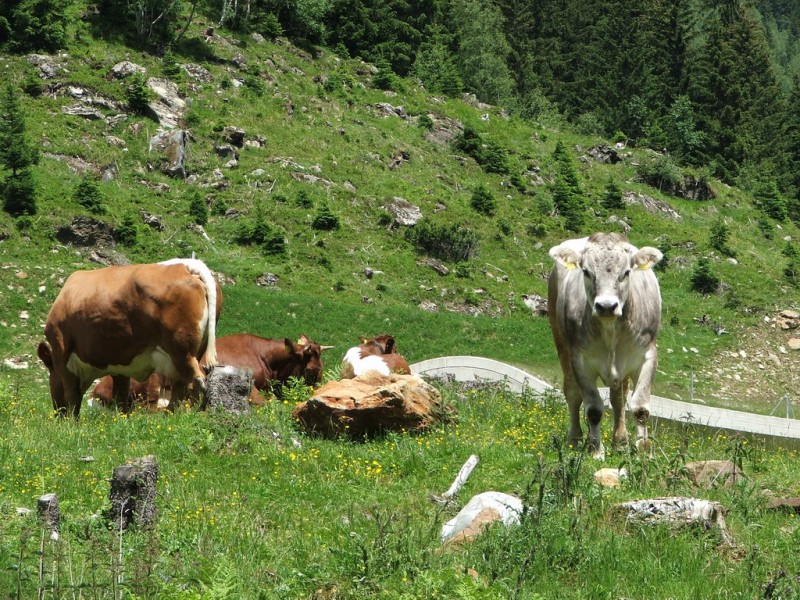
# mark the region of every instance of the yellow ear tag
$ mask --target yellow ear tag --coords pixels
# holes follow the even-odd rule
[[[641,270],[646,270],[650,268],[650,264],[648,263],[644,263],[646,264],[640,265],[639,264],[638,269]]]
[[[573,262],[567,262],[569,263],[564,263],[565,267],[570,270],[577,268],[577,263]]]
[[[303,343],[302,338],[300,338],[297,340],[297,344],[302,345]]]

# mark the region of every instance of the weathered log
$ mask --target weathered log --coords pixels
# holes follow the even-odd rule
[[[146,529],[154,524],[156,516],[156,485],[158,477],[158,466],[153,456],[149,455],[114,468],[111,482],[110,495],[111,507],[107,514],[108,520],[120,531],[126,530],[132,524]]]

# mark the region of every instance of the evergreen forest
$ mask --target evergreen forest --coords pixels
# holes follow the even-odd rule
[[[299,44],[329,47],[342,57],[359,58],[381,67],[381,84],[390,89],[396,77],[416,76],[430,92],[456,97],[465,91],[529,120],[567,119],[580,133],[600,135],[636,146],[665,150],[684,165],[705,169],[709,175],[752,192],[775,185],[788,200],[789,217],[800,220],[800,36],[800,5],[789,0],[477,0],[133,0],[9,0],[0,6],[0,50],[17,53],[58,51],[91,36],[111,37],[159,54],[188,42],[185,33],[200,17],[231,31],[286,37]]]

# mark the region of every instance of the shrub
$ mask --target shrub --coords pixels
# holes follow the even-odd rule
[[[34,215],[37,211],[36,201],[37,191],[31,171],[25,168],[10,176],[6,180],[3,186],[3,203],[4,210],[13,216],[28,215]]]
[[[769,217],[781,222],[785,221],[788,216],[788,205],[785,198],[781,194],[774,180],[755,190],[755,204],[760,211]]]
[[[73,193],[73,199],[79,204],[89,210],[92,214],[99,215],[105,214],[106,210],[100,188],[96,180],[89,177],[85,177],[80,182]]]
[[[146,79],[144,75],[140,73],[134,73],[130,78],[129,83],[125,91],[126,99],[129,108],[133,113],[142,115],[147,113],[152,94],[146,83]]]
[[[139,231],[140,227],[137,219],[134,215],[129,213],[123,217],[119,225],[114,231],[114,239],[119,243],[126,246],[131,246],[135,245],[138,239]]]
[[[203,197],[198,191],[191,198],[188,212],[190,217],[194,223],[204,226],[208,223],[209,213],[208,207]]]
[[[770,219],[764,214],[759,214],[757,221],[757,225],[763,236],[767,239],[773,239],[774,235],[775,227]]]
[[[421,114],[418,119],[418,123],[419,127],[428,131],[432,130],[435,124],[432,118],[427,114]]]
[[[623,199],[622,191],[616,180],[613,177],[609,179],[604,188],[601,204],[603,207],[609,210],[621,210],[625,208],[625,203]]]
[[[255,27],[262,35],[268,38],[273,39],[280,37],[283,33],[283,29],[279,19],[274,13],[267,13],[261,17]]]
[[[721,281],[717,276],[712,273],[708,259],[704,258],[699,258],[695,266],[691,278],[691,284],[692,290],[705,295],[716,293],[720,286]]]
[[[305,189],[300,189],[295,198],[295,204],[299,207],[308,209],[313,208],[314,204],[313,200]]]
[[[482,183],[475,188],[472,194],[471,201],[471,206],[477,211],[485,215],[490,216],[495,213],[497,206],[497,202],[494,196],[488,188]]]
[[[282,255],[286,253],[286,242],[284,236],[279,232],[275,231],[270,229],[270,230],[264,234],[264,240],[261,244],[261,248],[264,255],[269,256],[278,255]]]
[[[33,219],[30,216],[24,215],[17,218],[14,222],[16,229],[21,233],[26,233],[32,230],[34,225]]]
[[[710,245],[725,256],[734,257],[736,253],[728,246],[730,234],[729,228],[722,218],[718,218],[711,226],[709,240]]]
[[[169,47],[162,57],[162,71],[165,77],[172,80],[179,79],[182,72],[180,66],[177,61],[177,57]]]
[[[670,191],[680,185],[683,178],[683,174],[680,168],[670,156],[666,155],[661,155],[653,160],[643,162],[637,170],[638,177],[647,184],[661,191]]]
[[[784,275],[789,282],[796,286],[800,285],[800,252],[792,242],[788,242],[782,252],[782,253],[788,260],[786,265],[783,271]]]
[[[379,89],[393,91],[398,91],[401,86],[401,80],[393,71],[388,63],[382,62],[377,65],[378,71],[373,77],[372,82],[375,87]]]
[[[507,150],[492,140],[483,140],[476,131],[467,126],[462,133],[454,138],[452,144],[454,149],[475,159],[485,172],[507,175],[511,170]]]
[[[585,208],[583,197],[572,190],[562,176],[558,175],[553,190],[553,202],[558,212],[564,219],[564,225],[566,229],[575,232],[580,232],[584,224],[585,216]]]
[[[330,209],[327,203],[323,203],[314,217],[311,224],[313,229],[327,231],[339,229],[340,225],[339,219]]]
[[[415,227],[408,230],[406,234],[410,242],[419,250],[441,260],[446,260],[454,262],[466,261],[477,255],[479,242],[479,236],[466,225],[455,223],[447,225],[442,225],[423,220],[418,223]]]
[[[216,198],[213,202],[211,208],[211,213],[215,216],[224,216],[228,208],[227,203],[224,198]]]

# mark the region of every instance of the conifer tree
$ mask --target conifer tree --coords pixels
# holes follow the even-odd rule
[[[457,37],[458,51],[456,57],[466,89],[474,94],[482,101],[498,105],[508,105],[513,97],[513,78],[508,67],[508,60],[511,50],[504,33],[504,21],[501,11],[489,0],[462,0],[452,4],[450,14]]]
[[[584,197],[583,191],[580,185],[577,170],[571,157],[563,143],[559,139],[553,154],[556,172],[555,177],[555,184],[552,190],[554,205],[559,215],[563,217],[565,226],[569,231],[580,232],[585,222],[586,203]]]
[[[0,100],[0,163],[5,171],[12,171],[3,183],[2,189],[3,193],[4,209],[12,215],[36,214],[36,188],[30,167],[38,162],[38,151],[28,140],[24,115],[16,90],[11,83],[7,84]]]

